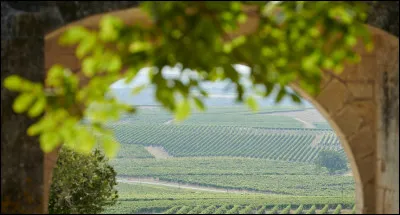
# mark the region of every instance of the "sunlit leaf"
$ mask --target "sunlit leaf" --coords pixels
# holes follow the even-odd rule
[[[184,100],[179,103],[178,104],[176,108],[175,115],[175,120],[177,121],[181,121],[187,118],[190,114],[191,108],[190,109],[190,104],[188,100]]]
[[[117,72],[121,69],[122,63],[121,58],[119,56],[115,55],[110,59],[110,61],[108,66],[108,70],[111,72]]]
[[[82,63],[82,70],[84,74],[88,77],[92,77],[95,74],[97,62],[96,61],[94,58],[85,58]]]
[[[107,157],[112,158],[114,158],[116,155],[119,149],[119,143],[112,138],[111,137],[107,137],[103,139],[103,145],[104,151]]]
[[[13,110],[17,113],[22,113],[26,111],[30,106],[35,99],[35,97],[28,93],[22,93],[24,94],[20,94],[15,100],[13,104]]]
[[[33,124],[28,128],[27,133],[30,136],[35,136],[42,132],[44,128],[43,123],[44,125],[43,120],[45,119],[40,120],[42,121],[37,122],[34,124]]]
[[[114,41],[118,38],[119,32],[118,34],[118,29],[123,26],[123,22],[118,18],[113,16],[107,15],[103,17],[100,22],[100,32],[99,34],[101,39],[106,42],[110,42]]]
[[[61,144],[61,139],[58,133],[54,131],[49,131],[51,132],[46,132],[41,134],[40,139],[40,145],[42,150],[46,153],[48,153],[54,150],[57,146]]]
[[[203,111],[205,111],[205,107],[203,101],[202,102],[199,98],[195,97],[193,99],[195,104],[198,109],[198,110]]]
[[[65,33],[61,35],[59,42],[63,45],[72,45],[77,43],[88,35],[89,31],[88,33],[87,29],[81,26],[74,26],[64,32]]]
[[[33,108],[29,109],[28,114],[30,117],[36,117],[43,113],[44,110],[46,106],[46,99],[43,95],[41,98],[40,96],[32,107]]]
[[[255,99],[254,97],[250,96],[246,99],[246,103],[250,109],[254,112],[257,112],[259,109],[258,103]]]
[[[133,88],[132,93],[133,95],[137,95],[138,94],[144,89],[148,86],[144,84]]]
[[[10,90],[17,91],[21,89],[23,82],[23,81],[19,76],[15,75],[12,75],[5,78],[4,83],[4,87]]]
[[[96,140],[94,136],[85,128],[82,128],[78,130],[78,135],[80,142],[78,146],[77,144],[77,150],[82,153],[87,154],[91,152],[96,143]]]
[[[76,50],[76,56],[80,59],[81,59],[95,48],[96,44],[97,41],[95,36],[93,35],[91,35],[87,37],[86,36],[78,46]]]

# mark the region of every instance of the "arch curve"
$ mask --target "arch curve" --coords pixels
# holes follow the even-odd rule
[[[351,164],[356,184],[356,205],[359,213],[399,213],[398,186],[398,118],[398,61],[399,47],[398,38],[376,28],[368,26],[376,47],[373,52],[367,54],[360,43],[355,49],[360,54],[362,59],[358,65],[347,65],[341,75],[336,75],[328,71],[324,72],[322,80],[320,84],[321,90],[317,96],[311,96],[295,83],[291,84],[292,88],[309,101],[318,109],[331,125],[338,135]],[[45,38],[45,70],[56,63],[62,64],[74,70],[80,70],[79,60],[75,58],[73,48],[60,47],[57,43],[58,37],[67,29],[76,25],[81,25],[93,29],[97,28],[100,19],[103,14],[97,14],[72,23],[47,34]],[[121,18],[128,25],[138,24],[151,27],[152,23],[147,15],[138,8],[133,8],[107,13]],[[45,163],[45,193],[49,190],[52,169],[54,165],[57,152],[46,154]],[[247,22],[241,26],[238,32],[244,34],[251,33],[258,24],[258,17],[250,17]],[[396,168],[397,172],[392,169]]]

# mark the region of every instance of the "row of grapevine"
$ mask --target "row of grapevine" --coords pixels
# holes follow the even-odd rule
[[[324,205],[320,205],[318,210],[316,204],[310,205],[312,204],[306,205],[302,204],[298,205],[278,205],[280,204],[272,205],[258,205],[254,204],[244,205],[234,205],[227,204],[223,205],[210,205],[206,206],[202,205],[194,206],[174,206],[164,212],[164,214],[328,214],[328,212],[332,214],[341,214],[343,208],[342,204],[339,204],[330,211],[329,212],[330,206],[329,204]],[[351,207],[346,210],[352,209],[350,213],[355,214],[355,206]]]
[[[311,144],[316,135],[315,132],[297,133],[277,133],[259,132],[263,129],[244,129],[232,126],[221,126],[167,125],[159,125],[155,124],[147,125],[126,125],[113,125],[112,127],[118,140],[124,144],[138,144],[146,146],[163,146],[169,154],[175,157],[218,156],[251,157],[256,158],[261,158],[273,160],[282,160],[298,162],[313,162],[322,148],[320,147],[313,147]],[[338,142],[336,148],[341,147]],[[327,138],[324,135],[323,140]],[[326,136],[333,136],[329,134]]]

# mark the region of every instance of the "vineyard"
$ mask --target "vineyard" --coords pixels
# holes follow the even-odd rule
[[[304,204],[298,205],[257,205],[253,204],[245,205],[239,205],[226,204],[222,205],[186,206],[174,206],[160,213],[167,214],[355,214],[355,207],[350,205],[346,208],[342,208],[341,204],[335,205],[329,205],[329,204],[318,206],[309,204],[303,205]],[[147,212],[145,211],[139,211],[142,212]]]
[[[119,193],[121,197],[117,204],[107,209],[104,213],[143,213],[184,214],[289,214],[350,214],[354,213],[354,202],[348,198],[342,198],[328,197],[324,198],[308,197],[275,196],[258,194],[249,194],[245,195],[239,194],[226,194],[206,192],[190,191],[179,189],[159,187],[159,186],[120,183],[118,186]]]
[[[113,124],[109,126],[114,130],[117,140],[123,144],[136,144],[146,146],[162,146],[171,156],[178,157],[224,156],[260,158],[272,160],[279,160],[295,162],[314,162],[320,150],[329,149],[344,152],[336,136],[332,131],[326,130],[304,129],[289,130],[285,129],[275,129],[255,128],[231,126],[223,126],[181,125],[159,124],[138,124]],[[323,137],[316,144],[312,144],[318,134]]]
[[[130,178],[143,178],[150,177],[161,181],[192,185],[204,187],[253,191],[271,194],[278,194],[304,196],[338,196],[342,195],[349,196],[354,196],[354,182],[353,177],[344,175],[330,175],[326,172],[322,171],[317,171],[313,165],[298,163],[291,163],[279,161],[269,161],[264,159],[221,157],[214,158],[208,157],[195,158],[177,158],[160,160],[156,159],[117,159],[110,161],[120,177]]]
[[[355,191],[353,177],[344,172],[331,176],[326,169],[316,167],[314,162],[321,150],[334,150],[345,154],[338,138],[326,122],[319,121],[320,116],[313,118],[312,110],[290,107],[276,107],[262,108],[256,115],[244,107],[234,107],[220,108],[213,107],[205,113],[194,111],[189,119],[177,124],[170,114],[155,107],[142,108],[136,115],[125,115],[120,121],[107,124],[122,145],[116,158],[109,161],[117,171],[119,196],[118,204],[107,209],[104,213],[211,214],[352,214],[355,210],[354,205]],[[161,157],[160,152],[166,153]],[[305,115],[301,116],[303,110]]]

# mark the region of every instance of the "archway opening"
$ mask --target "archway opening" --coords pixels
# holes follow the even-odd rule
[[[340,211],[344,213],[353,213],[355,209],[355,185],[349,159],[345,168],[330,172],[326,168],[317,166],[315,162],[322,151],[330,151],[346,157],[345,152],[336,133],[331,127],[329,123],[310,102],[303,100],[301,104],[295,104],[288,99],[283,101],[278,105],[271,99],[258,99],[260,109],[255,114],[243,104],[234,103],[235,94],[234,89],[229,89],[229,82],[205,83],[209,94],[206,113],[193,110],[192,116],[180,123],[174,121],[172,115],[162,109],[154,98],[152,88],[147,88],[137,95],[131,94],[133,88],[147,82],[146,69],[142,71],[132,83],[126,85],[123,79],[114,84],[111,91],[120,101],[138,107],[138,112],[134,115],[126,115],[119,121],[110,124],[121,144],[121,150],[116,159],[111,161],[118,173],[120,195],[123,200],[119,206],[109,208],[108,213],[123,213],[128,211],[122,208],[136,207],[134,213],[193,213],[212,212],[225,213],[231,212],[264,213],[283,212],[287,210],[291,213],[313,211],[317,213]],[[166,68],[166,76],[173,78],[175,73],[173,68]],[[154,204],[143,205],[140,201],[144,202],[155,197]],[[246,66],[237,66],[242,74],[246,74]],[[139,199],[134,204],[125,199]]]
[[[297,85],[291,87],[302,94],[304,98],[308,98],[329,122],[333,129],[337,132],[351,163],[356,185],[356,196],[357,210],[363,212],[385,211],[383,205],[387,204],[371,196],[387,195],[389,203],[388,210],[398,210],[398,206],[392,203],[398,201],[398,197],[392,198],[398,191],[398,185],[385,179],[395,178],[397,173],[393,174],[385,170],[385,163],[392,166],[396,164],[395,159],[388,160],[383,155],[382,148],[377,142],[383,141],[381,145],[386,146],[389,142],[394,143],[392,139],[383,137],[381,127],[382,122],[381,110],[386,103],[380,100],[380,96],[385,94],[382,90],[383,74],[387,74],[389,68],[389,76],[396,77],[395,68],[398,68],[398,60],[393,63],[386,60],[386,56],[397,56],[398,52],[398,39],[372,27],[368,28],[373,35],[374,41],[379,43],[379,48],[372,53],[365,53],[361,47],[357,48],[361,54],[363,60],[359,65],[346,67],[345,72],[339,76],[327,75],[321,84],[322,88],[321,94],[314,98],[309,98]],[[82,24],[87,27],[96,28],[101,14],[77,22],[46,35],[46,69],[55,63],[60,63],[74,70],[80,70],[80,63],[74,56],[74,50],[60,47],[56,44],[58,36],[70,26]],[[110,13],[121,18],[128,24],[141,22],[148,23],[147,17],[134,9]],[[51,155],[46,155],[45,166],[45,181],[49,179],[52,167],[50,159]],[[398,126],[397,128],[397,141],[398,139]],[[386,186],[391,188],[383,188]]]

